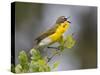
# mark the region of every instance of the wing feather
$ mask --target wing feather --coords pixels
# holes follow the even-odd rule
[[[55,33],[56,30],[58,26],[57,24],[55,25],[51,28],[45,32],[35,39],[35,41],[36,39],[38,44],[42,39],[43,39],[52,34]]]

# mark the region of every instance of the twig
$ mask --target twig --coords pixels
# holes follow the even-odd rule
[[[49,61],[56,55],[51,55],[53,56],[49,57],[47,62],[51,62]]]
[[[48,57],[48,61],[46,62],[50,62],[50,60],[58,54],[61,55],[59,53],[61,52],[57,52],[55,53],[50,57]]]

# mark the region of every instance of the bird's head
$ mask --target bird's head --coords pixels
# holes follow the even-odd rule
[[[57,21],[56,19],[56,24],[64,23],[66,20],[68,23],[72,23],[71,22],[67,20],[71,17],[59,16],[61,17],[58,17]]]
[[[57,32],[63,33],[68,29],[71,22],[69,21],[68,20],[69,16],[67,19],[65,16],[61,16],[57,19],[56,23],[59,25],[57,29]]]

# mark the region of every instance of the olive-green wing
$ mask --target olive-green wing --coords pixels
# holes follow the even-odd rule
[[[45,32],[35,39],[35,41],[36,39],[38,44],[42,39],[43,39],[52,34],[55,33],[56,30],[58,26],[57,24],[55,25],[51,28]]]

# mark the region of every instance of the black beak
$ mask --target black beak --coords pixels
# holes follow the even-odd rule
[[[68,21],[66,22],[70,23],[72,22]]]
[[[64,21],[66,21],[69,23],[70,23],[72,22],[68,21],[67,20],[71,17],[67,17],[69,18],[64,18]]]
[[[64,18],[64,21],[67,21],[67,18]]]

